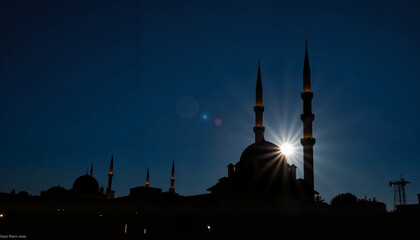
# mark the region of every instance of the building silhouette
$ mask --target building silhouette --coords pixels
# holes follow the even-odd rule
[[[287,163],[287,157],[282,152],[280,147],[271,142],[266,140],[264,136],[265,130],[263,123],[263,114],[265,109],[263,103],[263,87],[260,61],[258,61],[254,111],[255,115],[255,124],[252,128],[255,136],[254,141],[242,153],[238,162],[229,164],[227,177],[223,177],[214,185],[207,189],[212,197],[233,197],[247,195],[247,199],[260,198],[264,201],[268,198],[285,200],[294,201],[301,199],[312,201],[315,193],[314,186],[313,161],[313,146],[316,140],[312,136],[312,122],[314,118],[311,108],[311,101],[312,97],[308,51],[306,45],[303,72],[303,90],[302,94],[303,104],[303,112],[302,116],[304,135],[301,140],[304,151],[304,179],[296,179],[296,165]],[[112,153],[108,175],[108,182],[105,193],[93,175],[93,163],[91,164],[90,171],[75,180],[71,189],[67,190],[61,187],[57,186],[43,192],[43,196],[55,195],[89,197],[103,198],[109,200],[114,199],[115,192],[112,188],[114,157]],[[164,194],[160,188],[150,188],[150,173],[148,168],[145,186],[131,188],[129,196],[137,198],[142,196],[151,199],[146,195],[151,195],[154,200],[160,194]],[[169,193],[175,193],[175,164],[173,160],[171,173]]]
[[[281,208],[283,206],[289,209],[301,208],[302,203],[311,203],[316,192],[314,188],[313,159],[313,145],[316,141],[312,136],[312,123],[314,116],[311,111],[311,100],[313,96],[310,86],[310,76],[308,50],[306,45],[303,73],[303,88],[302,97],[304,105],[304,112],[301,117],[304,125],[304,135],[301,141],[304,148],[304,179],[296,179],[296,165],[288,163],[286,157],[278,146],[271,142],[266,140],[264,136],[265,130],[263,123],[263,114],[265,109],[263,103],[263,87],[260,61],[258,61],[258,70],[257,74],[254,111],[255,115],[255,124],[252,128],[255,136],[254,141],[242,153],[238,162],[229,164],[227,177],[223,177],[214,185],[208,188],[209,194],[187,197],[194,203],[198,202],[199,207],[194,209],[190,207],[190,211],[207,212],[205,211],[222,212],[229,207],[232,212],[240,212],[244,210],[242,206],[254,212],[265,211],[270,211]],[[115,198],[115,193],[112,187],[114,158],[112,154],[108,176],[108,182],[105,192],[93,175],[93,162],[89,171],[75,180],[71,189],[56,186],[42,192],[41,196],[46,199],[59,198],[78,199],[126,200],[133,199],[140,200],[162,202],[182,199],[183,197],[175,192],[175,162],[173,161],[171,170],[170,185],[168,192],[163,192],[162,188],[150,187],[150,172],[147,168],[146,185],[131,188],[128,196]],[[200,201],[209,201],[217,199],[217,204],[202,205]],[[261,210],[261,205],[267,206],[265,210]],[[239,202],[244,205],[238,205],[234,202]],[[176,205],[173,209],[177,209]]]
[[[264,110],[263,101],[263,92],[260,61],[258,64],[258,69],[256,85],[256,99],[254,108],[255,116],[255,126],[252,128],[255,135],[255,141],[243,151],[239,161],[235,164],[230,163],[227,167],[228,169],[228,176],[222,178],[213,186],[207,190],[217,196],[233,197],[238,196],[238,200],[242,202],[247,202],[257,200],[256,204],[261,204],[262,200],[270,202],[274,201],[284,206],[277,206],[274,204],[273,208],[285,207],[290,210],[291,206],[298,207],[302,200],[311,201],[315,193],[313,181],[313,162],[312,145],[308,143],[313,143],[311,122],[313,118],[311,111],[311,99],[313,95],[310,89],[310,78],[308,52],[306,47],[304,70],[304,91],[301,96],[304,101],[304,114],[301,115],[304,122],[304,136],[302,140],[305,156],[304,160],[305,172],[305,179],[296,179],[296,165],[287,163],[287,157],[282,152],[280,147],[271,142],[267,141],[264,136],[265,128],[263,124],[263,114]]]
[[[303,75],[303,92],[301,93],[301,97],[303,101],[303,114],[301,115],[301,119],[303,123],[303,131],[304,135],[301,139],[301,143],[303,147],[304,169],[304,177],[305,183],[309,188],[314,189],[314,180],[313,157],[313,147],[315,143],[315,139],[312,135],[312,122],[315,117],[312,111],[312,103],[313,93],[311,90],[311,80],[309,60],[308,54],[307,43],[306,41]]]
[[[260,61],[258,64],[255,106],[254,142],[244,149],[238,161],[228,164],[226,177],[220,178],[214,185],[207,189],[209,193],[190,196],[182,196],[175,192],[175,162],[172,163],[170,186],[167,192],[163,192],[161,188],[153,187],[153,179],[148,168],[144,185],[131,188],[128,196],[116,197],[112,185],[114,173],[114,158],[112,154],[108,176],[108,183],[105,192],[93,175],[93,162],[89,171],[75,180],[71,189],[55,186],[41,192],[40,196],[29,196],[27,192],[0,193],[0,234],[12,232],[28,234],[28,238],[37,239],[49,238],[58,239],[241,239],[278,239],[282,238],[305,239],[342,239],[345,234],[350,234],[349,239],[361,239],[393,237],[402,237],[401,233],[397,231],[384,233],[383,229],[395,229],[402,226],[415,230],[408,232],[419,235],[417,222],[409,222],[405,216],[415,213],[419,217],[420,194],[419,203],[397,207],[397,215],[386,215],[385,204],[374,201],[359,200],[354,196],[343,195],[330,205],[322,202],[320,197],[313,198],[317,192],[314,188],[314,168],[313,147],[316,141],[312,134],[312,121],[313,123],[311,80],[307,45],[306,44],[303,71],[303,90],[301,94],[303,102],[303,111],[301,118],[303,125],[303,135],[301,142],[303,149],[303,179],[296,179],[297,166],[289,164],[280,147],[264,138],[263,114],[265,110],[263,103],[263,87]]]

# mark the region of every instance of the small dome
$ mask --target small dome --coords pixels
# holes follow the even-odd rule
[[[244,150],[240,158],[240,162],[242,163],[246,163],[255,161],[272,160],[279,159],[283,156],[279,147],[276,145],[270,142],[263,140],[258,142],[257,142],[250,145]]]
[[[49,195],[65,195],[67,194],[67,190],[64,188],[59,186],[55,186],[50,188],[45,192]]]
[[[99,185],[96,179],[93,177],[89,175],[83,175],[76,179],[73,185],[73,187],[72,189],[74,193],[79,194],[97,194],[99,191]]]

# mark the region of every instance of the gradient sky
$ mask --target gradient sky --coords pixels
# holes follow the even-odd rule
[[[315,147],[314,152],[315,187],[327,201],[339,193],[351,192],[360,198],[376,198],[392,208],[393,192],[387,181],[399,179],[401,173],[411,183],[407,187],[408,203],[417,203],[416,193],[420,193],[420,161],[419,157],[420,109],[419,101],[420,5],[417,1],[164,1],[26,1],[2,0],[0,7],[0,192],[25,191],[35,195],[55,185],[71,188],[74,180],[94,164],[94,177],[106,188],[111,153],[115,157],[113,186],[117,196],[127,196],[131,187],[145,185],[146,169],[150,167],[150,186],[168,189],[173,156],[176,164],[176,191],[184,195],[201,194],[227,174],[227,164],[238,162],[242,152],[253,140],[255,88],[258,62],[260,57],[264,92],[266,140],[279,144],[288,140],[297,146],[297,153],[288,160],[298,166],[298,177],[303,177],[300,115],[302,111],[301,93],[305,41],[307,37],[312,76]],[[215,119],[221,119],[221,124],[215,125]]]

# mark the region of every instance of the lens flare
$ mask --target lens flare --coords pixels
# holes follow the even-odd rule
[[[286,154],[284,155],[289,156],[293,154],[294,153],[294,149],[293,145],[292,145],[289,143],[285,143],[283,144],[282,144],[280,148],[283,154]]]

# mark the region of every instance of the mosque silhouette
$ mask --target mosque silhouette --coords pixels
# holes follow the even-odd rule
[[[277,145],[264,139],[265,128],[263,124],[263,88],[259,61],[256,85],[255,122],[253,129],[255,141],[244,150],[238,162],[227,165],[227,177],[222,177],[212,186],[207,189],[210,193],[190,196],[182,196],[175,192],[175,162],[173,162],[169,190],[164,192],[160,188],[150,187],[150,176],[148,168],[145,185],[130,189],[130,195],[116,198],[112,186],[114,155],[111,156],[107,188],[100,187],[93,175],[93,163],[89,172],[75,180],[71,189],[56,186],[41,192],[40,196],[30,196],[25,192],[0,193],[0,235],[5,234],[23,235],[33,239],[53,238],[58,239],[233,239],[258,239],[290,238],[299,239],[335,239],[347,236],[351,239],[401,236],[401,232],[393,231],[386,233],[379,229],[405,227],[413,230],[404,233],[419,234],[415,224],[403,215],[389,217],[384,204],[376,201],[351,202],[352,196],[344,195],[334,209],[322,201],[314,187],[314,168],[313,147],[316,139],[312,136],[312,124],[314,117],[312,110],[312,98],[310,69],[307,45],[306,44],[303,71],[303,89],[301,96],[303,103],[303,113],[301,117],[303,124],[303,135],[301,142],[303,149],[303,179],[296,179],[296,166],[287,162],[286,156]],[[409,214],[419,217],[419,204]]]
[[[304,136],[301,140],[304,150],[304,179],[296,179],[296,166],[288,164],[286,156],[282,152],[279,146],[264,139],[265,128],[263,124],[263,92],[260,63],[259,61],[256,85],[256,102],[254,107],[255,117],[255,125],[253,129],[256,141],[245,149],[237,163],[228,165],[228,176],[222,178],[213,186],[206,190],[210,191],[209,196],[219,198],[227,198],[247,199],[247,202],[258,201],[265,201],[269,200],[287,207],[298,202],[302,204],[302,199],[308,203],[314,201],[314,194],[319,194],[314,189],[313,156],[313,146],[316,140],[312,136],[312,122],[314,118],[311,108],[311,102],[313,95],[310,85],[310,70],[308,52],[306,45],[303,74],[303,80],[304,86],[302,94],[304,112],[301,116],[304,127]],[[90,172],[77,178],[74,182],[72,188],[68,190],[59,186],[52,187],[46,191],[41,192],[41,197],[72,197],[114,200],[114,193],[112,185],[114,158],[112,154],[110,164],[108,183],[105,193],[103,187],[99,188],[99,183],[93,176],[93,163]],[[161,194],[179,196],[175,191],[175,164],[173,161],[172,174],[170,179],[171,185],[167,194],[158,188],[150,188],[149,183],[149,169],[147,170],[146,185],[130,189],[129,197],[136,198],[158,199]],[[290,204],[285,204],[286,200]]]
[[[286,206],[290,209],[290,205],[298,203],[302,205],[302,201],[311,202],[317,193],[314,189],[313,158],[313,146],[316,140],[312,136],[312,122],[314,118],[311,109],[311,100],[313,96],[310,85],[310,70],[308,52],[306,46],[303,73],[304,88],[302,94],[304,113],[301,117],[304,125],[304,136],[301,140],[304,150],[304,179],[296,179],[296,166],[288,164],[286,156],[282,152],[279,146],[264,139],[265,128],[263,124],[263,92],[260,63],[259,61],[256,85],[256,102],[254,107],[255,117],[255,125],[253,129],[256,141],[245,149],[237,163],[228,165],[228,176],[222,178],[213,186],[206,190],[210,191],[209,197],[218,198],[233,198],[240,201],[250,203],[256,201],[258,205],[262,202],[271,202],[278,205],[277,209]],[[93,164],[91,165],[90,174],[82,175],[75,180],[72,188],[67,190],[59,186],[52,187],[40,195],[44,197],[74,197],[114,199],[114,192],[112,188],[113,166],[114,159],[112,155],[108,177],[108,186],[105,193],[103,187],[99,188],[99,184],[93,176]],[[139,199],[144,198],[157,200],[161,194],[179,196],[175,191],[175,165],[174,161],[172,167],[171,184],[168,193],[162,193],[162,189],[149,187],[149,168],[147,172],[147,177],[145,186],[130,189],[130,197]],[[273,211],[269,207],[266,211]],[[229,206],[232,210],[235,206]]]

